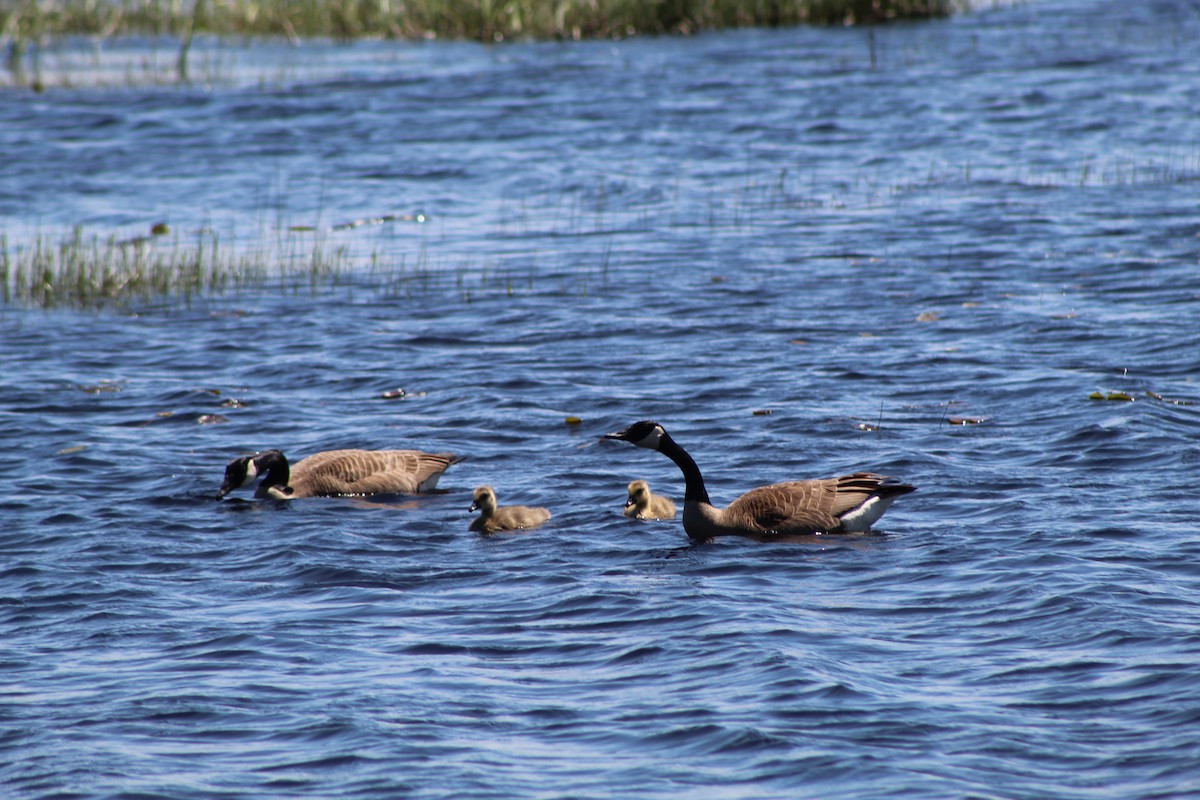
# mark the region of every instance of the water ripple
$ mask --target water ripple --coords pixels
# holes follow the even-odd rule
[[[858,30],[735,31],[701,37],[480,47],[461,43],[257,45],[251,55],[283,76],[175,88],[79,89],[12,95],[0,107],[0,213],[9,241],[82,223],[123,239],[166,217],[174,230],[214,229],[231,248],[311,224],[354,265],[333,284],[278,285],[99,313],[8,308],[0,315],[0,434],[4,439],[0,588],[4,785],[18,797],[568,796],[723,797],[1183,797],[1200,745],[1194,689],[1200,573],[1191,486],[1196,468],[1195,237],[1195,130],[1195,16],[1178,4],[1045,0],[920,25]],[[622,517],[627,481],[637,477],[679,500],[683,479],[665,457],[598,438],[639,418],[659,418],[697,459],[718,502],[764,482],[876,469],[921,487],[889,510],[876,535],[784,545],[733,540],[692,546],[677,521],[641,522]],[[214,496],[227,460],[269,446],[296,456],[337,447],[416,447],[464,454],[428,496],[317,499],[287,504]],[[483,538],[469,532],[471,488],[486,482],[507,502],[547,505],[555,514],[543,529]],[[335,224],[418,209],[427,220],[331,230]]]

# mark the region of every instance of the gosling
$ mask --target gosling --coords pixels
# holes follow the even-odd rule
[[[491,486],[480,486],[474,490],[473,501],[468,511],[480,511],[480,516],[471,522],[470,530],[483,534],[491,534],[496,532],[537,528],[551,518],[551,513],[548,509],[540,507],[516,506],[498,507],[495,492]]]
[[[674,502],[665,496],[652,493],[648,484],[645,480],[634,480],[628,484],[628,498],[624,507],[624,515],[631,518],[641,520],[664,519],[674,519],[676,514],[676,506]]]

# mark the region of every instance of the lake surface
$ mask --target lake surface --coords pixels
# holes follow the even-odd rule
[[[0,93],[0,227],[12,248],[80,226],[91,235],[130,237],[166,221],[180,246],[216,232],[230,248],[342,248],[347,264],[338,277],[91,310],[0,309],[0,520],[0,794],[13,798],[413,797],[678,798],[1163,798],[1193,796],[1200,785],[1200,389],[1200,14],[1193,3],[1043,0],[922,24],[873,29],[738,31],[681,39],[483,46],[436,43],[198,45],[193,64],[214,64],[212,79],[181,86],[78,72],[73,87]],[[789,545],[730,540],[690,547],[679,522],[633,522],[620,515],[629,479],[680,499],[683,480],[667,458],[598,437],[644,417],[658,419],[697,458],[717,503],[762,483],[872,469],[916,484],[868,537]],[[464,454],[429,496],[265,502],[213,498],[228,459],[273,446],[296,458],[322,449],[413,447]],[[537,532],[482,538],[467,531],[472,488],[487,482],[504,502],[549,506],[555,517]],[[133,41],[110,57],[145,63],[164,45]]]

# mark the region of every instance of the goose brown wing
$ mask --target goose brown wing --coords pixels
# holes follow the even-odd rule
[[[864,472],[834,478],[836,489],[831,510],[836,516],[840,516],[864,503],[871,495],[877,491],[883,480],[882,476]]]
[[[804,534],[835,530],[840,523],[834,510],[837,503],[838,483],[836,479],[785,482],[756,488],[740,496],[724,510],[724,516],[731,522],[736,520],[763,534],[783,535]]]
[[[457,460],[451,453],[433,454],[419,451],[397,450],[376,451],[354,450],[336,450],[316,454],[304,459],[293,468],[290,484],[299,492],[316,495],[399,493],[412,493],[418,491],[422,483],[440,473]]]
[[[839,517],[856,508],[873,496],[885,497],[909,493],[916,488],[889,477],[869,472],[859,472],[836,478],[836,493],[832,512]]]

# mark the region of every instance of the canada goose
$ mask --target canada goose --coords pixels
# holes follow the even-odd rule
[[[834,478],[778,483],[749,490],[723,509],[712,506],[700,470],[690,455],[669,436],[662,426],[653,421],[640,421],[619,432],[606,434],[603,438],[627,441],[637,446],[659,451],[676,463],[683,473],[685,481],[683,527],[691,540],[702,541],[721,535],[739,535],[765,540],[802,535],[866,532],[878,520],[896,498],[917,488],[883,476],[865,472]]]
[[[262,476],[254,496],[280,500],[319,496],[425,492],[433,489],[446,468],[462,459],[451,453],[434,454],[412,450],[368,450],[344,449],[316,453],[303,459],[290,468],[287,459],[280,450],[268,450],[235,459],[227,465],[224,480],[217,494],[218,499],[235,490],[249,485]]]
[[[468,511],[480,510],[480,516],[471,522],[470,530],[487,534],[503,531],[535,528],[546,522],[551,516],[551,512],[547,509],[539,507],[517,506],[498,507],[495,492],[491,486],[481,486],[474,489],[473,501]]]
[[[674,519],[676,512],[676,507],[674,502],[664,496],[652,493],[648,484],[645,480],[634,480],[628,484],[628,497],[624,509],[624,515],[632,518],[644,520],[659,519]]]

